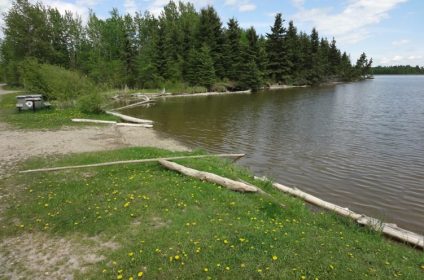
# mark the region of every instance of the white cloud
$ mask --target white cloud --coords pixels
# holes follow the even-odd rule
[[[297,7],[298,8],[302,8],[304,4],[305,1],[303,0],[291,0],[293,6]]]
[[[389,12],[398,5],[408,0],[349,0],[348,3],[341,12],[336,13],[330,8],[319,8],[307,9],[301,8],[294,18],[299,22],[306,22],[311,23],[321,32],[329,37],[336,36],[338,40],[347,43],[356,43],[370,36],[370,32],[369,27],[378,23],[389,16]],[[298,3],[303,1],[294,1]]]
[[[125,0],[124,5],[125,13],[127,13],[133,15],[138,11],[138,8],[135,0]]]
[[[256,10],[256,5],[249,3],[247,4],[243,4],[239,6],[239,11],[242,12],[247,12]]]
[[[250,12],[256,10],[257,6],[250,1],[252,0],[225,0],[225,5],[237,7],[237,9],[241,12]]]
[[[390,57],[384,56],[382,57],[378,60],[379,64],[384,65],[408,65],[406,64],[415,65],[423,65],[424,56],[422,55],[417,54],[413,55],[408,55],[396,54],[398,55],[388,56]]]
[[[407,39],[403,39],[401,40],[394,41],[393,40],[392,45],[397,46],[405,45],[409,43],[411,41]]]

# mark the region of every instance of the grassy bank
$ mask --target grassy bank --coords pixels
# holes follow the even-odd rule
[[[389,241],[378,234],[359,227],[349,220],[327,213],[309,210],[300,200],[289,197],[274,190],[269,184],[254,180],[248,172],[219,159],[178,160],[184,165],[253,183],[270,193],[273,198],[252,194],[240,194],[166,170],[156,163],[126,165],[39,174],[18,175],[0,183],[1,187],[8,197],[7,206],[3,213],[2,229],[0,235],[3,244],[14,244],[11,240],[22,237],[16,246],[1,246],[0,253],[11,258],[21,274],[27,277],[33,273],[27,269],[35,261],[25,252],[21,258],[13,259],[23,239],[30,236],[34,246],[45,240],[61,240],[46,249],[46,254],[60,252],[70,241],[74,247],[83,246],[82,255],[95,254],[103,256],[84,268],[72,266],[65,262],[44,269],[50,271],[65,266],[61,272],[63,276],[76,270],[78,279],[137,279],[139,274],[146,279],[337,279],[422,279],[424,272],[424,254],[402,244]],[[33,168],[90,163],[113,160],[147,158],[185,154],[149,148],[131,148],[109,152],[91,153],[46,159],[34,159],[24,164],[23,168]],[[101,240],[100,244],[114,244],[110,246],[95,245],[94,240]],[[3,270],[9,266],[6,261]]]
[[[16,108],[16,96],[23,93],[11,93],[4,95],[0,95],[0,121],[2,121],[10,124],[17,128],[30,129],[57,129],[66,126],[75,126],[88,125],[86,124],[75,123],[70,120],[73,118],[88,118],[104,120],[118,120],[115,117],[104,114],[90,114],[82,112],[76,108],[65,108],[63,109],[55,107],[49,109],[37,110],[36,112],[28,111],[19,112]]]

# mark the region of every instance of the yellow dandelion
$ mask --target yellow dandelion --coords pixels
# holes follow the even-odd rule
[[[123,275],[119,274],[121,275],[117,275],[117,278],[118,280],[123,279]]]
[[[175,261],[176,260],[180,260],[180,256],[179,255],[175,255],[177,256],[174,256]]]
[[[243,269],[245,266],[245,264],[243,263],[240,265]]]
[[[128,254],[129,258],[130,257],[134,256],[134,254],[135,253],[131,252],[129,253]]]
[[[229,268],[228,266],[224,268],[228,271],[230,270],[230,267]]]
[[[224,244],[228,244],[229,243],[228,240],[224,240],[224,242],[223,240]]]
[[[262,269],[257,269],[257,272],[260,273],[262,272]]]
[[[272,260],[275,261],[279,258],[278,257],[274,255],[273,257],[272,255]]]
[[[204,272],[208,272],[209,271],[208,268],[204,268],[204,270],[203,268]]]
[[[134,279],[131,275],[128,280],[134,280]]]
[[[124,204],[124,208],[125,208],[129,207],[130,203],[131,202],[127,202]]]
[[[143,277],[143,275],[144,273],[140,271],[140,273],[139,271],[137,275],[139,278]]]

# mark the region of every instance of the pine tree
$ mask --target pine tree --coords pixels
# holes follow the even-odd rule
[[[271,33],[266,34],[268,40],[267,42],[268,64],[268,73],[271,79],[275,82],[285,82],[287,76],[289,71],[289,68],[287,56],[287,51],[285,43],[286,34],[286,30],[283,25],[284,19],[283,21],[281,13],[277,13],[274,24],[271,28]]]
[[[239,26],[237,21],[233,18],[229,20],[227,29],[225,33],[227,46],[224,61],[225,59],[226,73],[226,77],[231,80],[235,81],[239,79],[240,75],[240,70],[242,61],[241,42],[240,44],[241,36],[241,30]]]
[[[329,62],[329,74],[334,76],[335,75],[338,73],[341,62],[341,54],[339,50],[337,49],[336,45],[336,41],[333,36],[333,38],[332,41],[330,45],[329,56],[328,58]]]
[[[210,49],[211,57],[212,57],[216,76],[222,78],[225,76],[225,68],[223,63],[224,45],[225,40],[223,32],[221,20],[213,7],[209,6],[201,10],[197,35],[197,47],[200,48],[204,43]]]
[[[205,44],[198,50],[192,49],[189,53],[189,60],[187,74],[187,79],[191,85],[199,85],[207,87],[209,89],[211,88],[215,80],[215,71],[209,47]]]

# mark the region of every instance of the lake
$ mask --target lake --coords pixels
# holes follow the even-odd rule
[[[170,98],[148,108],[135,108],[125,111],[130,115],[155,120],[155,128],[166,137],[172,137],[193,148],[199,147],[212,152],[243,152],[248,155],[239,163],[260,176],[265,175],[282,184],[293,186],[329,201],[361,213],[382,219],[418,233],[424,234],[424,76],[376,76],[374,80],[314,88],[298,88],[263,92],[256,94],[177,98]]]

